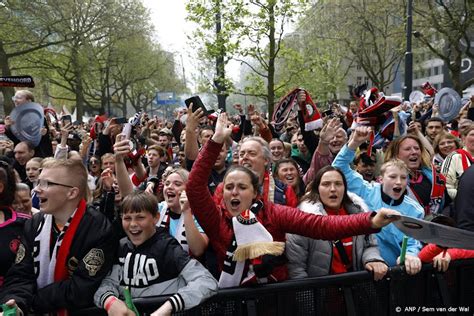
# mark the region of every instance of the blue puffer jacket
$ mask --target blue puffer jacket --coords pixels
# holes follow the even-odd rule
[[[418,202],[406,195],[401,199],[396,201],[392,199],[382,191],[382,185],[379,183],[370,183],[364,180],[361,175],[351,169],[350,164],[353,160],[355,156],[355,151],[349,149],[346,144],[340,151],[331,165],[340,169],[344,174],[347,180],[348,190],[362,197],[368,206],[369,210],[376,211],[382,208],[389,208],[397,211],[404,215],[422,219],[424,215],[424,210]],[[380,253],[384,260],[391,266],[396,265],[396,260],[400,255],[402,242],[404,234],[392,224],[390,224],[382,229],[380,233],[376,234]],[[421,243],[413,238],[408,238],[407,253],[416,257],[421,248]]]

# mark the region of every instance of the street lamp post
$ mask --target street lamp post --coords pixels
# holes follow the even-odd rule
[[[412,91],[413,62],[412,45],[412,0],[407,0],[407,15],[406,38],[406,42],[405,65],[405,74],[404,95],[404,99],[409,101],[409,96]]]

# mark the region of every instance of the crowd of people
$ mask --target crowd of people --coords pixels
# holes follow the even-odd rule
[[[109,315],[134,315],[132,306],[126,303],[128,293],[134,298],[161,295],[170,296],[152,315],[164,315],[195,307],[222,288],[235,287],[366,270],[371,272],[375,281],[383,279],[390,267],[403,264],[408,274],[417,275],[423,263],[431,263],[442,272],[448,269],[450,261],[474,256],[474,251],[442,248],[409,237],[405,254],[401,257],[404,234],[391,223],[401,214],[474,231],[473,187],[474,137],[474,96],[455,119],[447,123],[437,115],[437,105],[430,99],[418,104],[405,103],[390,110],[395,121],[403,120],[407,131],[398,131],[379,148],[370,148],[374,127],[355,124],[360,110],[355,100],[346,108],[334,103],[321,128],[308,132],[301,110],[290,115],[280,131],[251,105],[233,105],[237,115],[222,113],[206,116],[201,108],[194,111],[192,106],[178,109],[174,122],[141,112],[127,118],[97,116],[86,123],[69,121],[46,114],[38,147],[18,138],[11,128],[15,123],[9,115],[4,118],[4,134],[0,136],[0,237],[5,247],[0,247],[0,303],[17,310],[17,314],[54,313],[58,315],[93,305],[106,310]],[[17,108],[35,100],[31,91],[18,90],[13,99]],[[297,103],[304,103],[306,91],[299,91]]]

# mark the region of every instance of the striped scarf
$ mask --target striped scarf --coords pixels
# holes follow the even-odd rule
[[[49,214],[45,214],[42,221],[39,225],[35,239],[36,250],[33,253],[38,255],[34,257],[35,275],[37,275],[37,286],[40,289],[54,282],[58,282],[68,279],[68,272],[66,262],[72,242],[80,222],[85,212],[86,206],[86,200],[81,200],[78,206],[66,223],[58,237],[53,249],[52,255],[50,254],[51,234],[53,222],[53,215]],[[67,310],[60,310],[57,315],[67,315]]]

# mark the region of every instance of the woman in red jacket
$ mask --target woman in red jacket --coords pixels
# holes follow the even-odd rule
[[[389,224],[394,218],[387,218],[388,213],[398,215],[396,211],[383,209],[376,213],[364,213],[348,216],[320,216],[302,212],[297,209],[275,204],[268,202],[264,204],[256,199],[258,194],[258,179],[254,173],[244,166],[232,166],[225,176],[223,198],[221,205],[216,205],[207,188],[207,180],[223,144],[230,136],[232,128],[228,121],[226,113],[221,113],[218,118],[214,135],[201,151],[190,174],[186,190],[191,209],[209,238],[217,256],[218,268],[221,273],[219,283],[220,288],[237,286],[245,284],[274,282],[288,279],[286,260],[283,254],[286,232],[319,239],[337,240],[346,237],[377,232],[382,227]],[[251,156],[251,152],[245,154]]]

